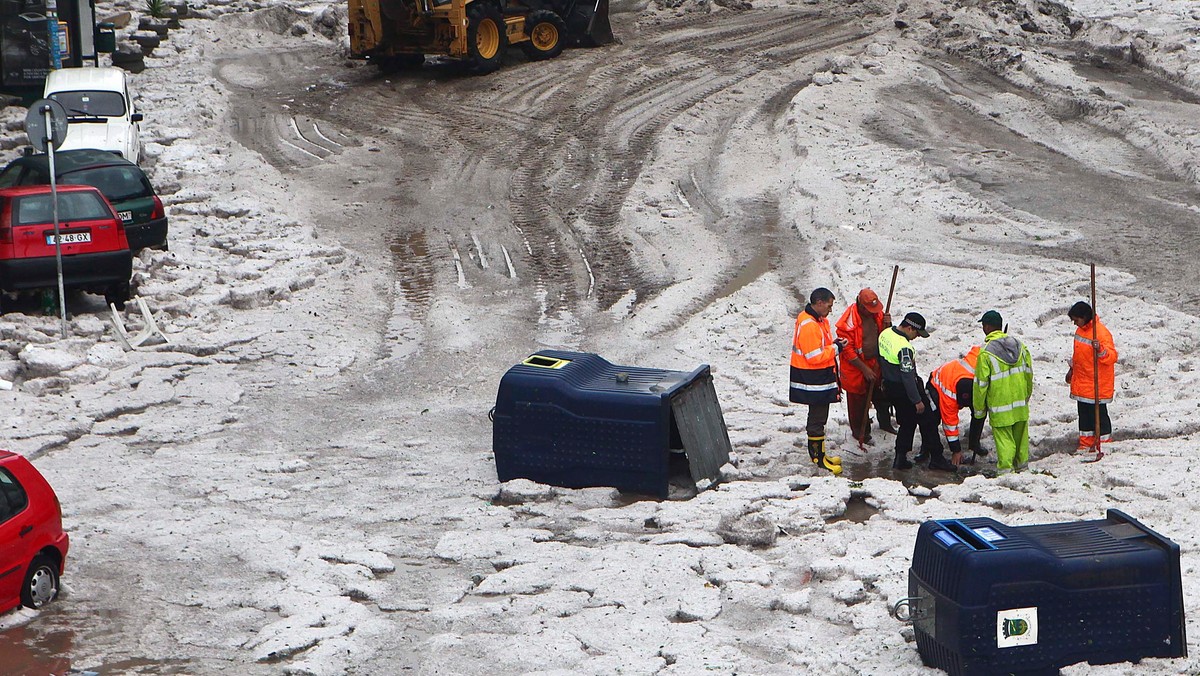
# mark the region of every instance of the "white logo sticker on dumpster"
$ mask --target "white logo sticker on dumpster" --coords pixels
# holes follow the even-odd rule
[[[997,648],[1003,648],[1037,644],[1037,607],[1004,610],[997,612]]]
[[[1004,540],[1005,537],[990,527],[981,527],[973,529],[975,533],[988,542],[994,542]]]

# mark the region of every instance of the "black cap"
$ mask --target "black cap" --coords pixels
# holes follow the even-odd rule
[[[1087,302],[1079,301],[1074,304],[1070,309],[1068,313],[1068,317],[1082,319],[1090,322],[1094,315],[1092,307]]]
[[[925,319],[921,314],[914,312],[910,312],[905,315],[901,323],[902,326],[908,326],[916,330],[918,334],[923,337],[929,337],[930,334],[927,328]]]
[[[989,310],[983,314],[981,318],[978,321],[989,326],[994,326],[998,327],[1003,326],[1003,320],[1001,314],[994,310]]]

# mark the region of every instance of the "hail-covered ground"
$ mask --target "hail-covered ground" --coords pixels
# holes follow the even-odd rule
[[[518,345],[504,339],[506,316],[455,316],[463,308],[444,298],[422,317],[406,310],[384,252],[374,253],[283,173],[231,138],[230,96],[215,75],[220,61],[325,44],[335,53],[346,41],[338,4],[202,2],[131,80],[144,113],[145,165],[170,210],[170,252],[146,251],[135,260],[135,285],[169,341],[123,351],[100,298],[72,295],[68,338],[34,306],[0,317],[0,376],[16,384],[0,396],[8,410],[5,446],[32,459],[59,493],[72,543],[62,598],[49,608],[0,616],[0,662],[59,672],[164,673],[925,674],[910,630],[887,613],[906,592],[916,528],[929,519],[987,516],[1011,525],[1098,519],[1119,508],[1180,544],[1189,633],[1196,635],[1197,487],[1190,465],[1200,431],[1195,294],[1172,272],[1115,257],[1136,230],[1172,261],[1188,259],[1187,239],[1152,236],[1156,222],[1108,224],[1104,207],[1056,221],[1052,209],[1001,210],[957,181],[977,166],[984,184],[994,155],[1051,152],[1114,181],[1141,181],[1149,159],[1191,190],[1200,179],[1200,132],[1195,97],[1155,97],[1132,85],[1096,90],[1048,55],[1067,42],[1069,17],[1099,60],[1130,62],[1185,91],[1200,91],[1200,11],[1186,1],[1079,0],[1066,9],[1047,3],[863,3],[863,25],[880,33],[866,48],[836,55],[789,102],[781,125],[748,126],[714,172],[730,201],[777,195],[783,229],[808,244],[808,259],[787,260],[697,306],[695,286],[723,287],[713,260],[693,260],[671,241],[706,240],[671,181],[691,159],[689,136],[712,132],[700,107],[665,134],[622,211],[622,227],[650,245],[676,280],[648,302],[614,306],[592,334]],[[888,470],[890,436],[861,451],[849,438],[844,410],[834,407],[829,442],[855,476],[833,477],[813,469],[802,446],[805,410],[787,403],[787,357],[797,295],[825,285],[838,295],[837,314],[863,285],[885,294],[893,264],[901,267],[892,314],[920,310],[937,331],[917,344],[924,372],[980,342],[978,315],[995,308],[1034,354],[1033,461],[1024,473],[901,481]],[[543,346],[596,352],[617,363],[686,370],[711,363],[734,452],[718,483],[688,499],[646,500],[602,488],[575,490],[496,480],[486,414],[503,368]],[[1065,309],[1089,295],[1087,261],[1097,260],[1098,307],[1120,350],[1112,443],[1099,464],[1073,457],[1076,409],[1063,380],[1074,334]],[[951,158],[923,152],[920,127],[896,128],[925,90],[996,120],[1027,143],[990,148],[984,138]],[[954,90],[922,60],[931,50],[975,60],[1005,74],[1011,91],[974,96],[969,75]],[[1191,658],[1102,667],[1073,666],[1066,673],[1194,673],[1200,662]],[[689,11],[734,11],[693,2],[676,7],[622,7],[613,25]],[[16,157],[24,108],[6,108],[6,157]],[[457,354],[454,371],[422,383],[420,363]],[[1049,116],[1030,100],[1056,97],[1076,115]],[[134,335],[145,325],[132,303],[121,317]],[[141,6],[102,4],[103,14]]]

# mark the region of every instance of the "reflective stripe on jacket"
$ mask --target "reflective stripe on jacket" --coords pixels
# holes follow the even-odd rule
[[[1086,403],[1095,403],[1096,399],[1092,337],[1092,322],[1078,328],[1074,337],[1074,347],[1072,361],[1071,398]],[[1110,331],[1097,318],[1094,319],[1099,347],[1099,375],[1100,403],[1110,403],[1114,395],[1115,365],[1119,357]]]
[[[850,362],[855,359],[861,359],[867,367],[878,374],[879,368],[877,359],[873,357],[869,358],[864,353],[864,334],[860,312],[857,302],[848,307],[836,324],[837,337],[847,339],[847,345],[841,352],[839,358],[841,381],[842,388],[849,392],[865,395],[868,389],[861,371]],[[867,316],[874,320],[876,328],[876,335],[884,330],[882,311]],[[877,349],[870,352],[877,353]]]
[[[1033,390],[1033,377],[1032,360],[1028,349],[1021,341],[1000,331],[994,331],[987,336],[976,365],[973,392],[974,417],[981,419],[988,415],[992,427],[1004,427],[1030,419],[1028,404]]]
[[[945,363],[930,374],[930,382],[937,393],[938,405],[941,416],[943,429],[948,442],[958,441],[960,435],[959,422],[959,413],[960,405],[957,394],[958,383],[963,379],[974,379],[980,346],[973,346],[965,357]]]
[[[881,375],[885,384],[891,384],[892,388],[898,392],[902,389],[911,404],[922,403],[921,385],[916,374],[915,351],[907,337],[893,327],[881,332],[879,339],[879,348]]]
[[[840,390],[837,377],[836,366],[837,351],[827,318],[817,316],[809,304],[798,316],[794,332],[791,359],[789,398],[791,402],[808,404],[837,402],[840,398]]]

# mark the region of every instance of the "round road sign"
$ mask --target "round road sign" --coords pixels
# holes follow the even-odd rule
[[[25,122],[25,127],[30,143],[38,152],[47,152],[47,139],[56,151],[62,144],[66,136],[68,123],[66,110],[59,102],[49,99],[41,99],[30,105]],[[49,115],[49,125],[47,125],[47,111]]]

